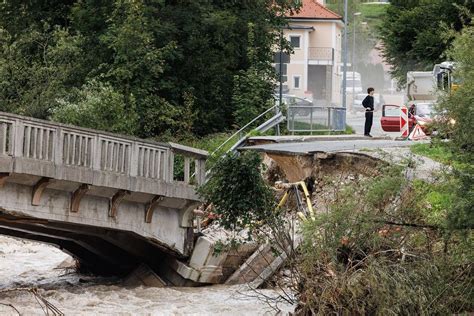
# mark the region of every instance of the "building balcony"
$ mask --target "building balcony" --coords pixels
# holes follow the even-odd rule
[[[333,65],[334,62],[335,52],[334,48],[328,47],[309,47],[308,54],[308,58],[309,64],[316,65]]]

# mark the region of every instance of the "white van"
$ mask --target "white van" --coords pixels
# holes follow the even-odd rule
[[[363,92],[360,73],[351,71],[347,71],[347,75],[346,92],[348,94],[354,95],[355,94],[361,93]]]

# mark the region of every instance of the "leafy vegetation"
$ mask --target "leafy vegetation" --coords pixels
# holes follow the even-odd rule
[[[410,150],[415,154],[416,154],[428,157],[434,160],[444,164],[449,164],[452,162],[453,154],[449,149],[448,145],[438,142],[437,143],[421,144],[417,144],[410,146]]]
[[[454,193],[444,181],[429,184],[420,180],[410,181],[405,178],[401,168],[382,169],[380,175],[360,181],[357,185],[343,186],[336,189],[328,212],[319,213],[314,220],[307,220],[304,225],[304,241],[301,247],[301,259],[296,269],[301,278],[298,289],[300,302],[298,309],[301,314],[373,314],[377,315],[396,314],[445,314],[458,313],[472,310],[474,295],[472,279],[473,268],[472,263],[474,256],[471,231],[449,230],[447,225]]]
[[[376,32],[380,27],[381,24],[385,17],[386,12],[389,4],[387,4],[362,3],[358,8],[361,13],[361,20],[367,22],[369,29],[375,38]]]
[[[459,79],[461,83],[457,90],[445,96],[440,104],[440,109],[451,119],[455,121],[455,124],[441,124],[437,127],[441,132],[441,134],[450,134],[450,139],[449,146],[450,150],[453,154],[452,158],[454,167],[453,174],[455,181],[456,196],[452,205],[453,211],[450,216],[450,222],[453,227],[474,229],[474,139],[472,136],[472,127],[474,123],[474,57],[472,53],[474,49],[474,27],[471,26],[464,29],[462,33],[456,37],[453,43],[453,47],[448,54],[450,58],[458,63],[454,75]]]
[[[213,203],[215,211],[219,216],[219,223],[226,229],[240,230],[247,227],[252,229],[271,215],[275,208],[275,203],[273,193],[270,187],[266,184],[261,176],[262,161],[258,153],[251,151],[246,151],[241,154],[235,153],[230,153],[219,160],[211,171],[210,177],[208,182],[199,188],[199,194],[208,202]]]
[[[205,135],[228,130],[245,120],[247,113],[258,112],[272,94],[270,70],[273,58],[271,49],[279,39],[278,29],[286,24],[282,14],[295,6],[292,0],[220,1],[110,1],[88,0],[49,1],[47,5],[40,1],[8,1],[0,2],[0,110],[93,127],[106,127],[110,130],[148,137],[167,135],[179,136],[183,134]],[[103,113],[105,105],[100,103],[108,92],[121,112],[110,119],[110,113]],[[125,120],[118,123],[119,116]],[[112,127],[107,125],[112,118]]]
[[[380,37],[383,42],[383,54],[388,63],[392,65],[391,75],[401,84],[405,84],[407,71],[421,70],[432,70],[434,65],[446,59],[446,53],[455,36],[454,32],[458,32],[471,23],[472,17],[471,13],[474,9],[474,2],[462,0],[451,1],[437,0],[396,0],[391,1],[380,28]]]

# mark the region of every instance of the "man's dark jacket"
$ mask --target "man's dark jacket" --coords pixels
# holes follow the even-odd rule
[[[368,94],[362,102],[363,107],[366,108],[366,111],[374,111],[374,97],[369,95]]]

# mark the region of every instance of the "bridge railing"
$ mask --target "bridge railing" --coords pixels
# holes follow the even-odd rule
[[[174,175],[174,170],[176,163],[176,156],[182,156],[184,160],[184,178],[179,181],[191,184],[202,184],[205,179],[205,162],[207,158],[207,152],[197,149],[173,143],[161,143],[87,129],[0,112],[0,156],[8,156],[35,160],[60,166],[88,169],[125,176],[141,177],[169,182],[178,181]]]

